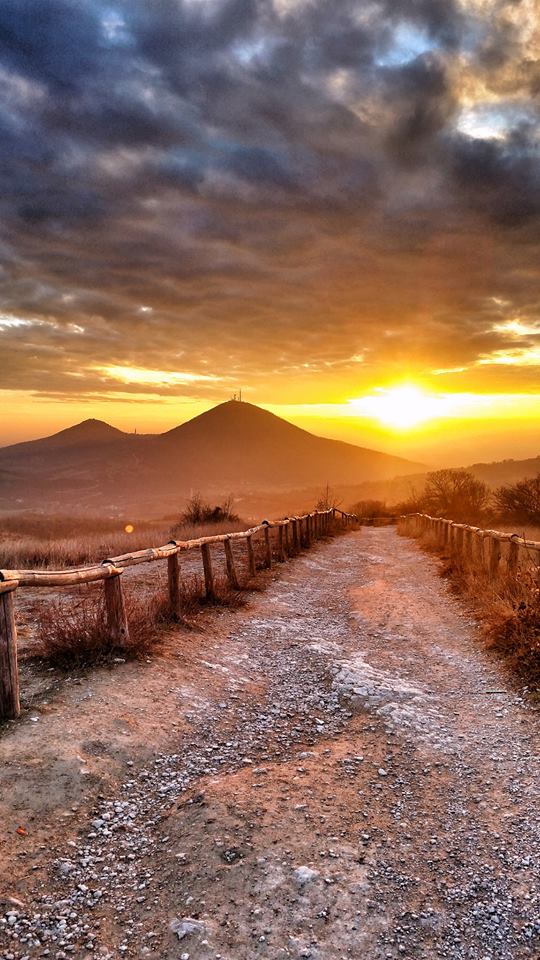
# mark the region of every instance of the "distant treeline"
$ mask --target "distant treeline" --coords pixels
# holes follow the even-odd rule
[[[540,475],[511,484],[503,485],[494,490],[465,469],[441,469],[427,474],[422,488],[419,492],[414,491],[403,501],[390,505],[383,501],[374,499],[360,500],[351,507],[351,511],[362,517],[370,518],[392,516],[418,512],[447,518],[456,522],[477,523],[481,520],[485,522],[495,519],[511,522],[516,522],[540,526]]]

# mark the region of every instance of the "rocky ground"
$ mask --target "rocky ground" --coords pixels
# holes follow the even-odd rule
[[[0,743],[1,882],[0,957],[4,960],[40,957],[134,957],[209,960],[381,958],[515,960],[540,957],[540,813],[537,806],[539,714],[482,648],[472,617],[437,575],[437,562],[390,528],[368,528],[325,544],[280,569],[265,593],[251,595],[247,608],[210,615],[195,632],[172,630],[165,653],[150,664],[124,665],[67,681],[47,700],[37,701],[18,724],[8,726]]]

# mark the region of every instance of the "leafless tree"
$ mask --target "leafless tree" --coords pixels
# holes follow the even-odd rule
[[[489,505],[490,493],[488,486],[483,482],[475,478],[473,474],[463,469],[443,469],[426,474],[426,478],[423,498],[426,511],[434,516],[443,516],[455,521],[462,522],[478,521]]]
[[[497,508],[503,518],[538,525],[540,524],[540,473],[536,477],[522,480],[511,485],[501,486],[495,491],[494,498]]]

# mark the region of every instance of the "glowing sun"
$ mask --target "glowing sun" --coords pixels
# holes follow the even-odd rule
[[[389,388],[380,388],[371,395],[349,401],[356,413],[375,419],[384,424],[396,429],[409,429],[446,413],[448,408],[448,397],[429,395],[420,388],[412,385],[404,385],[399,387]]]

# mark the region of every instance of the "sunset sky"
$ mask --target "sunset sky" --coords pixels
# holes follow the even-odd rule
[[[367,0],[105,0],[2,0],[0,7],[0,285],[0,445],[43,435],[90,416],[139,432],[166,429],[243,389],[244,397],[317,432],[438,464],[539,455],[540,393],[540,36],[537,0]]]

